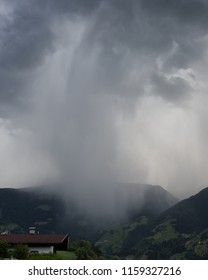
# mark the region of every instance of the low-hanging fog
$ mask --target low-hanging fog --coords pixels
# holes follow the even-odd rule
[[[121,182],[135,182],[160,185],[176,195],[190,192],[196,188],[208,185],[208,151],[207,147],[208,137],[208,81],[207,77],[208,57],[208,2],[204,0],[88,0],[43,0],[1,0],[0,5],[0,187],[20,187],[49,184],[60,182],[73,193],[84,195],[82,188],[72,182],[110,181]],[[76,185],[76,190],[69,189]]]

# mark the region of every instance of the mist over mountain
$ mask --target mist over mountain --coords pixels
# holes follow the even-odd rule
[[[0,189],[0,228],[1,232],[5,231],[16,232],[27,232],[30,226],[36,226],[39,231],[43,233],[51,232],[61,232],[68,233],[72,239],[94,239],[97,231],[116,221],[126,221],[142,212],[155,217],[163,211],[178,201],[169,193],[159,186],[132,184],[122,184],[116,183],[116,187],[110,186],[114,183],[108,183],[106,192],[97,192],[97,190],[104,189],[104,185],[100,188],[93,186],[95,189],[94,197],[90,198],[80,193],[79,203],[76,202],[79,200],[67,192],[64,196],[57,192],[57,188],[43,187],[16,189]]]
[[[177,202],[176,198],[160,186],[144,184],[128,183],[122,183],[110,181],[87,181],[86,182],[80,181],[72,182],[67,186],[60,186],[58,193],[60,196],[62,192],[66,202],[68,198],[73,201],[78,207],[91,216],[95,216],[95,215],[108,217],[111,219],[119,219],[138,211],[143,208],[148,209],[156,215]]]

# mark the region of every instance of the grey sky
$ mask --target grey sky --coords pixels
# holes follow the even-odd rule
[[[110,180],[158,184],[176,193],[181,191],[208,184],[207,175],[208,158],[207,151],[207,85],[208,1],[166,0],[113,0],[103,1],[65,0],[29,1],[1,0],[0,7],[0,166],[0,187],[9,186],[14,187],[48,183],[62,180],[66,183],[73,180]]]

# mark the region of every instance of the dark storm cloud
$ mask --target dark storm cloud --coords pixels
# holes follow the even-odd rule
[[[188,69],[196,61],[201,57],[206,49],[201,41],[207,32],[207,20],[208,8],[206,3],[191,1],[155,1],[117,1],[106,1],[101,2],[94,14],[93,22],[85,40],[85,45],[92,49],[98,45],[101,50],[96,69],[95,74],[99,81],[99,85],[103,84],[108,86],[112,83],[117,86],[113,88],[113,92],[119,94],[134,98],[144,94],[146,85],[146,81],[156,87],[159,86],[155,77],[160,77],[164,82],[166,79],[164,73],[171,72],[173,68],[178,69]],[[160,94],[161,91],[161,97],[169,101],[176,102],[188,97],[188,92],[190,87],[182,77],[174,77],[170,83],[170,88],[164,88],[152,94]],[[118,88],[119,80],[126,80],[134,64],[138,73],[138,81],[140,78],[140,70],[149,67],[144,75],[144,79],[134,90],[128,87]],[[165,57],[162,66],[162,73],[158,67],[157,62],[160,57]],[[151,79],[150,72],[154,72]]]
[[[206,1],[178,1],[148,0],[142,2],[141,6],[143,11],[147,14],[149,22],[153,25],[150,29],[151,38],[158,38],[158,40],[161,44],[161,51],[165,51],[164,46],[170,43],[169,47],[174,42],[178,43],[177,51],[172,56],[167,63],[169,63],[169,67],[187,68],[194,61],[198,59],[204,50],[204,46],[200,39],[207,34],[208,14],[208,5]],[[155,49],[155,44],[150,43]],[[151,31],[156,31],[153,35]]]
[[[208,8],[208,4],[206,1],[186,0],[178,0],[180,1],[174,0],[169,1],[161,0],[143,0],[141,1],[142,5],[141,4],[142,8],[150,13],[153,17],[158,16],[159,16],[167,18],[175,18],[175,19],[180,21],[180,23],[190,24],[192,26],[197,25],[203,28],[203,30],[206,26],[208,20],[207,17]]]
[[[84,47],[81,48],[82,55],[86,56],[98,46],[101,50],[94,70],[99,86],[112,85],[112,92],[123,92],[118,86],[120,80],[125,79],[132,67],[133,61],[137,61],[137,68],[145,68],[148,64],[155,72],[156,77],[158,71],[155,61],[171,49],[174,42],[178,44],[177,50],[165,61],[163,66],[165,71],[169,71],[170,67],[181,68],[188,68],[193,61],[203,52],[203,48],[197,39],[206,33],[207,16],[208,8],[206,2],[194,1],[164,1],[160,0],[136,1],[79,1],[53,0],[51,1],[23,1],[21,5],[16,5],[14,15],[11,21],[1,29],[1,43],[0,65],[2,73],[2,87],[1,94],[4,101],[6,95],[10,99],[23,91],[20,84],[24,83],[16,72],[32,71],[36,67],[43,62],[46,56],[55,50],[54,43],[55,39],[52,29],[52,25],[55,20],[59,21],[63,17],[70,19],[77,16],[91,17],[91,25],[82,43]],[[12,90],[14,86],[8,86],[8,95],[6,92],[4,79],[7,74],[11,85],[14,76],[14,83],[17,87],[17,91]],[[178,101],[177,94],[173,94],[171,98],[172,91],[162,92],[162,97],[174,101],[174,95]],[[143,94],[143,86],[138,88],[137,95]],[[124,93],[131,90],[127,87],[123,89]],[[179,93],[183,96],[183,85]],[[149,82],[154,83],[154,78]],[[184,95],[188,94],[185,89]]]
[[[165,143],[161,149],[161,160],[154,156],[155,164],[151,162],[152,155],[148,153],[158,143],[154,135],[160,136],[156,128],[160,129],[163,119],[170,119],[174,131],[174,121],[166,108],[174,108],[176,114],[195,97],[195,86],[203,71],[198,64],[202,60],[206,64],[208,9],[207,1],[163,0],[88,0],[45,0],[16,1],[2,1],[0,25],[0,118],[3,123],[9,121],[6,125],[1,126],[5,141],[5,149],[19,151],[18,158],[23,154],[22,169],[33,166],[28,174],[33,174],[42,172],[47,164],[47,176],[56,171],[66,182],[68,178],[76,177],[102,179],[107,177],[118,179],[133,167],[138,168],[137,174],[159,174],[157,168],[166,162],[167,155]],[[155,125],[151,116],[157,112],[156,106],[161,106],[157,119],[161,120]],[[122,158],[133,158],[130,163],[124,164],[125,168],[120,168]],[[141,125],[137,129],[141,132],[135,136],[134,121]],[[183,134],[185,138],[193,134],[194,129]],[[134,137],[138,137],[135,147],[130,144]],[[148,176],[141,176],[142,181],[149,180]],[[138,155],[137,144],[142,147]],[[126,150],[123,157],[123,145]],[[146,104],[147,99],[152,109]],[[169,136],[164,136],[168,143]],[[44,162],[42,169],[40,161]],[[143,157],[143,164],[139,161]],[[128,124],[131,119],[133,124]]]
[[[50,27],[50,16],[42,11],[40,6],[38,9],[32,5],[30,3],[25,3],[25,5],[19,5],[15,8],[15,12],[13,17],[1,30],[1,51],[0,62],[1,68],[14,71],[20,70],[18,71],[27,70],[33,68],[39,64],[41,59],[45,56],[47,52],[52,50],[52,33]]]
[[[185,97],[185,95],[189,95],[189,94],[192,90],[191,86],[183,79],[179,77],[173,77],[169,79],[166,78],[166,77],[158,75],[155,72],[152,78],[152,82],[154,89],[153,87],[153,92],[159,93],[160,96],[170,100],[168,101],[180,100],[180,99]]]
[[[39,65],[43,63],[46,54],[52,51],[52,33],[50,29],[50,19],[41,9],[41,7],[36,7],[31,4],[33,3],[23,1],[17,5],[15,1],[9,1],[10,4],[14,4],[14,11],[12,17],[2,17],[2,22],[0,30],[1,43],[0,44],[0,93],[1,109],[0,116],[5,113],[7,115],[8,106],[12,112],[16,110],[15,106],[17,106],[19,110],[22,110],[30,97],[30,92],[25,90],[27,85],[33,76],[33,70]]]
[[[57,13],[64,14],[70,14],[75,13],[84,14],[93,12],[99,5],[102,1],[103,0],[91,0],[87,1],[83,0],[78,1],[74,0],[62,0],[60,1],[53,0],[49,1],[45,1],[47,2],[43,4],[46,9],[48,8],[53,10],[56,15]],[[42,5],[42,1],[40,0],[38,0],[40,6]]]

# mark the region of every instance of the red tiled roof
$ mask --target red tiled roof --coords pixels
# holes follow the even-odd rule
[[[68,235],[62,234],[49,234],[51,235],[43,234],[3,234],[1,235],[0,236],[0,240],[2,240],[8,243],[13,244],[55,244],[61,244],[67,237],[68,239]]]

